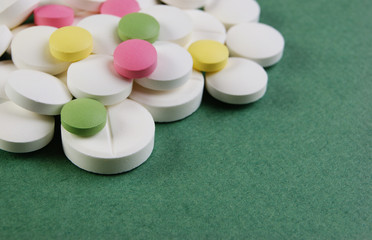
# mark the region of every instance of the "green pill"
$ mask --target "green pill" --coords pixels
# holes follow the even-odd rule
[[[118,29],[118,34],[121,40],[124,41],[131,39],[140,39],[145,40],[151,43],[155,42],[157,39],[159,34],[160,26],[158,22],[155,18],[150,15],[144,13],[140,13],[136,12],[137,13],[132,13],[128,14],[121,18],[119,22]]]
[[[61,124],[65,129],[73,134],[85,137],[91,136],[96,134],[103,129],[106,124],[107,114],[107,110],[103,104],[95,100],[87,98],[81,98],[71,101],[64,105],[61,111]]]

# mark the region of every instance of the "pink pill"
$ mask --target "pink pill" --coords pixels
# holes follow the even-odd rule
[[[140,10],[140,6],[136,0],[107,0],[101,5],[100,9],[100,13],[103,14],[116,15],[114,16],[122,17],[130,13],[137,12]]]
[[[59,28],[72,25],[72,24],[74,20],[74,10],[69,7],[61,5],[45,5],[39,7],[34,10],[34,21],[36,25],[44,25],[51,26]]]
[[[132,39],[121,43],[117,47],[114,52],[114,66],[116,71],[122,76],[129,79],[137,78],[141,78],[149,76],[155,69],[157,65],[157,54],[156,50],[151,43],[147,41],[138,39]]]

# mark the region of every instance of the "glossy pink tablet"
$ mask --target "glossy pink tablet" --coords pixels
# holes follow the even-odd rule
[[[34,21],[36,25],[44,25],[51,26],[59,28],[72,25],[72,24],[74,20],[74,10],[69,7],[61,5],[45,5],[39,7],[34,10]]]
[[[140,6],[136,0],[107,0],[101,5],[100,9],[100,13],[103,14],[116,15],[114,16],[122,17],[130,13],[137,12],[140,10]]]

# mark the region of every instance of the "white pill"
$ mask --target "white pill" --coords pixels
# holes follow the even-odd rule
[[[105,0],[65,0],[66,5],[67,5],[73,8],[90,12],[98,13],[101,5]]]
[[[24,22],[38,5],[39,1],[40,0],[1,0],[0,7],[0,25],[4,24],[10,29],[15,27],[19,25]]]
[[[224,26],[217,18],[210,14],[206,12],[199,10],[184,10],[189,16],[192,20],[193,24],[193,29],[192,36],[190,41],[187,45],[186,48],[194,42],[207,39],[210,40],[214,40],[224,44],[226,40],[226,30]]]
[[[11,73],[17,70],[17,69],[13,63],[13,62],[9,60],[7,61],[0,61],[0,99],[7,100],[8,100],[8,96],[7,98],[5,91],[5,86],[9,77]]]
[[[131,100],[127,99],[118,104],[107,107],[108,118],[105,128],[95,135],[91,137],[80,137],[70,133],[61,126],[63,148],[66,155],[75,165],[87,171],[102,174],[115,174],[125,172],[137,167],[146,161],[150,156],[154,146],[155,124],[149,112],[139,104]]]
[[[17,70],[10,74],[5,89],[6,94],[11,101],[28,110],[37,113],[45,115],[59,115],[63,105],[70,101],[72,97],[65,85],[57,78],[49,74],[40,71],[21,69],[23,70]]]
[[[207,0],[162,0],[162,2],[167,4],[173,6],[183,9],[195,9],[203,7],[207,2]]]
[[[193,71],[191,78],[186,83],[180,87],[172,90],[164,91],[157,91],[148,89],[134,83],[133,91],[129,97],[138,102],[148,109],[156,122],[170,122],[183,119],[195,112],[200,106],[202,98],[204,86],[204,80],[203,75],[199,72]]]
[[[142,9],[155,5],[159,4],[160,3],[156,0],[137,0],[138,3],[140,7],[140,9]]]
[[[132,85],[133,81],[120,76],[114,69],[113,57],[108,55],[92,55],[81,61],[73,63],[69,68],[67,74],[67,84],[70,91],[76,98],[92,98],[97,100],[106,105],[110,105],[118,103],[122,101],[128,97],[132,89]]]
[[[258,100],[265,94],[267,86],[268,78],[266,71],[260,65],[253,61],[243,58],[233,58],[229,58],[229,60],[225,68],[218,72],[214,73],[206,73],[206,89],[213,97],[223,102],[233,104],[247,104]]]
[[[226,44],[229,49],[231,56],[236,57],[243,57],[255,61],[261,65],[261,66],[266,67],[273,65],[278,62],[281,58],[283,54],[285,42],[283,37],[280,32],[268,25],[260,23],[243,23],[233,27],[228,31],[227,36]]]
[[[178,44],[182,46],[186,45],[190,40],[193,27],[192,21],[190,17],[182,10],[178,8],[172,6],[162,5],[154,5],[156,6],[149,7],[145,9],[141,10],[141,12],[151,15],[158,21],[160,25],[160,29],[158,39],[160,41],[170,41]]]
[[[27,24],[23,24],[16,27],[11,30],[11,32],[13,36],[13,38],[20,32],[25,29],[31,27],[35,26],[35,24],[31,23]],[[8,50],[6,50],[8,54],[11,54],[11,44],[10,44],[7,49]]]
[[[227,29],[234,25],[241,23],[250,22],[258,22],[260,14],[260,7],[258,3],[254,0],[228,0],[230,1],[222,0],[213,0],[208,3],[205,7],[205,11],[213,15],[221,21],[225,25]]]
[[[18,68],[25,69],[29,69],[41,71],[54,75],[61,73],[67,70],[69,63],[58,60],[51,55],[49,48],[49,40],[50,36],[57,28],[52,27],[48,26],[35,26],[23,30],[16,34],[11,44],[12,59],[14,63]]]
[[[185,83],[190,78],[192,71],[193,65],[193,61],[191,56],[189,52],[184,48],[174,43],[158,41],[153,44],[157,52],[157,66],[154,72],[147,77],[140,79],[136,79],[136,82],[144,87],[155,90],[170,90],[179,87]]]
[[[0,102],[0,149],[11,152],[20,153],[32,152],[40,149],[47,145],[52,140],[54,133],[54,126],[55,124],[54,117],[40,115],[22,108],[10,101],[3,102]]]
[[[8,27],[4,25],[0,25],[0,55],[1,57],[8,48],[12,40],[13,36],[11,32]]]

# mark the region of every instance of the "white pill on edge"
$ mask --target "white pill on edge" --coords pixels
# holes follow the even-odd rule
[[[203,7],[207,2],[207,0],[161,0],[162,2],[172,6],[177,7],[183,9],[195,9]]]
[[[263,97],[266,91],[268,80],[268,75],[262,66],[253,61],[243,58],[229,58],[228,62],[225,68],[218,72],[206,74],[206,89],[213,97],[223,102],[233,104],[247,104],[258,100]]]
[[[54,117],[40,115],[22,108],[10,101],[0,102],[0,149],[10,152],[19,153],[23,153],[35,151],[40,149],[47,145],[53,139],[55,122]]]
[[[8,100],[8,97],[6,96],[5,89],[6,84],[11,73],[17,70],[16,66],[15,66],[11,60],[6,60],[8,61],[0,61],[0,99],[7,100]]]
[[[113,57],[108,55],[92,55],[87,58],[78,62],[71,64],[67,72],[67,85],[72,94],[77,98],[91,98],[101,102],[105,105],[110,105],[118,103],[122,101],[128,97],[132,89],[133,80],[127,79],[121,76],[114,70]]]
[[[4,24],[9,28],[11,29],[19,25],[25,21],[31,14],[36,7],[38,6],[39,2],[39,0],[1,0],[0,7],[0,24]]]
[[[155,90],[169,90],[174,89],[181,86],[190,78],[192,71],[193,66],[193,62],[192,58],[190,54],[187,50],[180,46],[174,43],[162,41],[158,41],[153,44],[157,52],[157,65],[155,71],[147,77],[140,79],[136,79],[136,82],[144,87]]]
[[[4,25],[0,25],[0,55],[1,57],[8,48],[12,40],[13,36],[12,32],[10,31],[8,27]]]
[[[57,28],[52,27],[48,26],[33,26],[25,29],[17,33],[13,39],[11,45],[12,59],[14,63],[18,68],[25,69],[29,69],[36,70],[48,73],[54,75],[61,73],[67,70],[69,63],[58,60],[51,55],[49,48],[49,39],[51,35]]]
[[[279,61],[282,57],[284,49],[285,41],[281,33],[274,28],[268,25],[261,23],[245,23],[234,26],[227,33],[227,37],[226,44],[230,52],[230,56],[237,57],[243,57],[255,61],[261,65],[261,66],[266,67],[273,65]]]
[[[148,89],[134,83],[132,94],[128,97],[138,102],[148,109],[156,122],[170,122],[180,120],[189,116],[199,108],[202,98],[204,86],[204,80],[203,75],[199,72],[193,71],[191,78],[186,83],[180,87],[172,90],[164,91],[157,91]]]
[[[72,97],[66,86],[57,78],[49,74],[40,71],[21,69],[23,70],[17,70],[10,74],[5,89],[6,94],[11,101],[28,110],[33,112],[45,115],[59,115],[63,105],[72,100]]]
[[[77,166],[87,171],[102,174],[116,174],[132,170],[146,161],[151,154],[154,146],[155,126],[154,122],[149,112],[141,105],[129,99],[127,99],[118,104],[107,107],[108,118],[105,128],[95,135],[91,137],[80,137],[70,133],[61,126],[63,149],[68,159]]]

